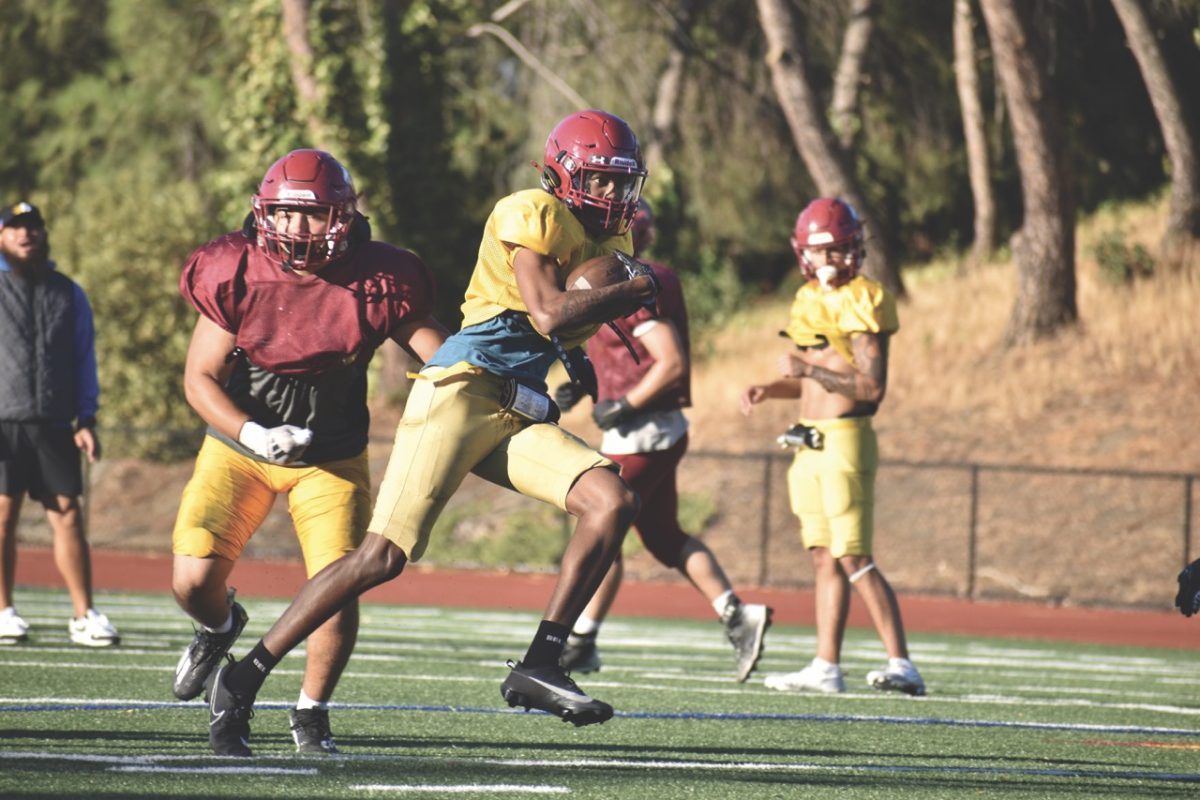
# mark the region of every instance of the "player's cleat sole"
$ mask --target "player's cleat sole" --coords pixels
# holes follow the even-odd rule
[[[329,713],[327,709],[302,709],[294,708],[289,711],[289,719],[292,735],[296,745],[297,752],[317,754],[337,754],[338,750],[334,741],[329,722]]]
[[[740,604],[726,624],[727,635],[735,650],[736,659],[735,668],[735,677],[738,682],[745,682],[755,669],[762,655],[765,632],[771,625],[773,610],[765,605],[757,604]]]
[[[523,706],[527,711],[535,708],[557,716],[577,726],[582,726],[605,722],[613,716],[613,709],[609,704],[588,697],[557,664],[534,668],[527,668],[522,664],[509,661],[510,673],[501,686],[501,695],[510,707]]]
[[[229,663],[221,666],[213,673],[209,691],[209,741],[212,752],[218,756],[249,757],[253,755],[249,745],[250,731],[249,723],[253,716],[252,701],[248,703],[225,686],[224,678],[235,663],[230,659]]]
[[[214,633],[203,629],[197,630],[192,641],[185,649],[177,664],[173,686],[173,693],[179,700],[189,700],[199,695],[214,670],[233,645],[248,622],[248,614],[238,602],[231,602],[232,628],[226,633]]]

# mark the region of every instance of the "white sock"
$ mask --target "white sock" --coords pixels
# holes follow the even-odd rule
[[[231,607],[228,616],[225,622],[221,625],[214,628],[211,628],[207,626],[201,626],[207,631],[211,633],[225,633],[231,630],[233,626],[233,613]]]
[[[327,701],[316,701],[310,697],[302,690],[296,705],[296,709],[301,710],[314,709],[327,710],[329,706]]]
[[[814,657],[810,665],[828,673],[841,670],[837,663],[830,662],[819,657]]]
[[[581,614],[575,623],[571,632],[576,635],[583,636],[594,635],[598,630],[600,626],[600,622],[591,618],[585,614]]]
[[[716,612],[719,618],[723,619],[729,604],[738,600],[732,589],[728,589],[712,601],[712,606]]]
[[[856,583],[858,580],[871,571],[877,568],[875,562],[872,562],[861,568],[853,573],[848,577],[848,581],[852,584]]]

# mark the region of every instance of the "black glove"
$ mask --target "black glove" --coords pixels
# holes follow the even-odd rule
[[[608,430],[615,427],[633,414],[633,409],[626,399],[623,397],[617,400],[607,400],[596,403],[592,412],[593,421],[603,430]]]
[[[594,402],[597,397],[598,387],[596,373],[592,363],[582,347],[575,347],[567,353],[567,358],[572,380],[581,394],[575,400],[577,401],[587,394]],[[565,412],[567,407],[562,407]]]
[[[1179,589],[1175,600],[1175,604],[1186,618],[1200,611],[1200,558],[1182,570],[1178,576]]]
[[[625,268],[629,280],[639,277],[644,276],[649,278],[653,288],[653,295],[647,300],[641,304],[653,314],[657,309],[655,300],[661,289],[661,285],[653,270],[649,265],[630,256],[620,251],[614,252]]]
[[[568,411],[576,405],[583,396],[583,391],[579,384],[571,382],[566,382],[561,384],[554,390],[553,397],[554,401],[564,413]]]

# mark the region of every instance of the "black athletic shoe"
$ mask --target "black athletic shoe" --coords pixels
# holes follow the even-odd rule
[[[293,737],[299,753],[336,754],[338,750],[334,741],[329,722],[329,712],[325,709],[302,709],[294,708],[289,711],[289,719]]]
[[[596,644],[596,634],[582,635],[571,633],[568,638],[558,664],[566,671],[585,674],[599,671],[601,667],[601,662]]]
[[[605,722],[613,716],[613,708],[606,703],[593,699],[583,692],[558,664],[554,664],[533,668],[509,661],[510,673],[501,686],[502,697],[512,707],[523,706],[527,709],[536,708],[555,715],[578,726]]]
[[[224,633],[215,633],[207,631],[202,628],[196,631],[193,640],[184,651],[177,665],[173,687],[174,695],[181,700],[189,700],[199,695],[209,677],[220,661],[228,652],[248,622],[248,614],[239,603],[232,602],[231,607],[233,622],[231,629]]]
[[[248,757],[253,755],[249,745],[250,729],[249,722],[253,717],[253,703],[231,692],[225,685],[225,678],[235,662],[231,659],[213,674],[209,689],[209,736],[210,746],[214,754],[221,756]]]

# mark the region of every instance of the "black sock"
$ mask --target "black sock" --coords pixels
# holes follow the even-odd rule
[[[565,645],[566,639],[570,632],[569,626],[544,620],[540,624],[536,634],[522,662],[525,667],[537,667],[552,664],[557,664]]]
[[[233,693],[243,697],[254,698],[271,671],[278,663],[280,659],[269,652],[260,640],[250,652],[230,669],[225,679],[225,685]]]

